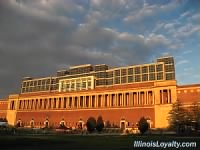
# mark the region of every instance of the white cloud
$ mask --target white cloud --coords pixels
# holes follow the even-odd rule
[[[186,68],[182,69],[186,72],[189,72],[193,70],[193,68],[189,67],[190,68]]]
[[[164,25],[164,28],[167,29],[173,28],[175,24],[173,23],[168,23]]]
[[[176,65],[180,65],[189,63],[189,61],[187,60],[181,60],[177,62]]]
[[[200,14],[198,13],[199,14],[194,14],[191,18],[194,20],[199,21],[200,19]]]
[[[169,11],[175,8],[176,8],[177,3],[173,1],[167,4],[161,5],[155,4],[151,5],[149,4],[145,1],[144,0],[143,7],[132,11],[128,16],[123,19],[126,22],[131,22],[131,23],[140,21],[147,17],[155,15],[161,13]]]
[[[191,11],[186,11],[180,15],[180,19],[184,18],[191,14]]]
[[[183,54],[187,54],[192,53],[192,50],[186,50],[188,51],[184,51]]]
[[[191,36],[192,34],[199,33],[200,31],[200,25],[199,24],[195,25],[197,24],[188,23],[184,25],[177,29],[175,33],[172,35],[176,38],[188,37]]]

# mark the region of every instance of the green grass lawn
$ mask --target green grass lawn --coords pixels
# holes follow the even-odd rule
[[[165,141],[173,141],[175,140],[181,142],[197,142],[197,144],[198,148],[185,148],[188,149],[199,150],[200,148],[200,137],[179,137],[163,135],[164,136],[154,135],[150,135],[138,136],[134,135],[130,136],[107,136],[83,135],[85,136],[79,135],[23,135],[25,136],[20,135],[14,136],[0,136],[0,149],[11,149],[15,150],[16,149],[24,150],[24,149],[28,150],[49,149],[58,150],[63,149],[61,150],[74,149],[134,149],[133,146],[133,142],[136,140],[140,140],[149,142],[150,141],[155,141],[157,140],[162,142]],[[158,148],[148,148],[154,150],[160,149]],[[143,148],[136,148],[139,149],[145,149]]]

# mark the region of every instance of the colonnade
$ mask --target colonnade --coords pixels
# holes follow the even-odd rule
[[[38,98],[30,99],[32,98],[24,99],[20,99],[18,103],[15,104],[17,104],[16,109],[23,110],[34,110],[55,109],[72,109],[93,108],[101,108],[124,107],[143,106],[147,105],[162,104],[171,104],[172,99],[171,94],[171,89],[162,89],[164,90],[160,90],[160,91],[159,95],[154,95],[156,94],[155,92],[151,90],[137,91],[127,92],[99,93],[84,95],[67,95],[51,97],[42,98]],[[10,110],[12,110],[14,106],[11,102],[10,106]],[[155,99],[159,99],[159,101],[157,100]]]
[[[19,110],[28,110],[49,109],[68,109],[95,108],[118,107],[125,107],[149,105],[153,105],[155,102],[154,93],[151,91],[139,91],[135,92],[128,92],[108,93],[95,94],[89,95],[77,95],[69,96],[51,97],[47,98],[29,99],[19,100],[18,107]]]

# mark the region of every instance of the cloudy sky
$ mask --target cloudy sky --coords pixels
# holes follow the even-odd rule
[[[156,58],[165,55],[170,55],[174,56],[176,64],[176,77],[179,84],[200,83],[200,66],[200,46],[199,42],[200,36],[200,1],[198,0],[139,0],[0,0],[0,97],[5,97],[11,93],[19,92],[21,79],[25,76],[40,77],[55,75],[56,71],[60,69],[65,69],[69,66],[87,63],[95,64],[104,63],[113,66],[121,66],[152,62]]]

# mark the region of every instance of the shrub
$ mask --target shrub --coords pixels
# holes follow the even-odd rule
[[[87,128],[87,129],[89,132],[93,132],[95,130],[96,126],[96,119],[94,117],[90,117],[90,119],[89,117],[86,124]]]
[[[104,123],[102,117],[100,115],[97,120],[97,123],[96,128],[98,132],[101,132],[102,131],[104,127]]]
[[[147,121],[143,116],[139,121],[138,124],[138,128],[141,134],[143,134],[149,129],[149,125]]]

